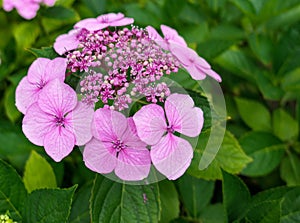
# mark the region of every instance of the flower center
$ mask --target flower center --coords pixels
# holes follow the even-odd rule
[[[119,140],[116,140],[112,142],[113,146],[114,149],[118,152],[119,152],[127,147],[122,141],[118,139]]]
[[[101,22],[104,23],[108,23],[109,21],[108,17],[107,16],[103,16],[101,19]]]
[[[167,132],[170,133],[174,133],[175,130],[174,129],[173,125],[171,125],[167,127]]]
[[[40,83],[36,83],[37,88],[41,89],[47,84],[43,81],[38,82]]]
[[[60,126],[65,127],[65,121],[64,117],[59,117],[55,116],[55,120],[56,126]]]

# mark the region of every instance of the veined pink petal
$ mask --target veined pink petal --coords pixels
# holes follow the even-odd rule
[[[43,89],[40,94],[38,101],[38,104],[41,109],[45,112],[49,114],[60,116],[64,116],[67,113],[73,110],[77,104],[77,98],[76,93],[69,85],[65,84],[59,80],[57,79],[53,79],[55,80],[50,81]]]
[[[28,73],[28,81],[32,83],[40,83],[44,82],[44,77],[47,64],[52,60],[45,58],[37,58],[31,65],[29,68]]]
[[[165,40],[169,42],[169,41],[173,41],[173,42],[184,46],[187,47],[187,45],[184,39],[180,36],[176,30],[170,27],[165,25],[161,25],[160,27],[161,27],[162,32],[164,35]]]
[[[134,114],[133,119],[135,123],[137,130],[138,135],[142,141],[143,141],[149,145],[154,145],[160,140],[162,136],[165,132],[167,127],[163,108],[158,105],[154,104],[150,104],[145,106],[144,106],[138,111]]]
[[[109,14],[104,14],[97,17],[97,20],[102,23],[108,23],[119,20],[123,18],[124,18],[124,14],[122,13],[107,13]]]
[[[169,133],[163,137],[160,142],[153,146],[150,151],[151,161],[152,159],[153,164],[159,172],[166,176],[170,180],[175,180],[182,176],[190,164],[193,156],[193,150],[189,142],[183,139]]]
[[[113,27],[116,26],[123,26],[131,24],[135,21],[134,20],[133,18],[122,18],[122,19],[115,21],[110,22],[109,25]]]
[[[61,55],[65,53],[66,52],[73,50],[77,48],[80,42],[79,41],[77,38],[77,35],[79,31],[80,30],[76,29],[74,30],[70,30],[68,34],[64,34],[57,37],[53,46],[56,52]]]
[[[128,124],[128,126],[131,131],[133,134],[133,135],[138,136],[137,133],[137,131],[136,126],[134,122],[133,117],[129,117],[127,118]]]
[[[194,64],[192,64],[188,66],[183,66],[194,80],[202,80],[206,78],[206,74],[205,71],[204,73],[202,69],[198,69]]]
[[[104,143],[94,138],[92,138],[92,140],[87,143],[84,149],[83,154],[83,159],[85,163],[86,166],[93,171],[100,173],[105,174],[112,172],[115,168],[117,164],[117,159],[115,155],[109,152],[110,143]]]
[[[65,58],[56,58],[52,60],[46,65],[45,72],[45,76],[44,78],[46,81],[51,80],[58,78],[62,83],[65,79],[67,64],[67,59]]]
[[[35,103],[29,107],[27,111],[27,113],[24,117],[22,127],[23,131],[25,135],[32,143],[37,145],[39,146],[43,146],[45,136],[49,131],[55,127],[55,124],[53,120],[53,116],[48,114],[47,114],[40,109],[37,103]]]
[[[136,181],[141,180],[147,177],[149,173],[151,164],[150,154],[148,150],[144,147],[145,148],[127,148],[119,152],[118,159],[118,161],[115,169],[115,173],[120,179],[130,181]]]
[[[166,42],[155,29],[151,26],[147,26],[146,29],[148,33],[150,39],[151,39],[157,43],[157,44],[163,48],[163,49],[168,50],[168,44]]]
[[[75,136],[76,140],[75,144],[81,146],[87,143],[92,137],[91,129],[91,125],[93,117],[94,112],[93,108],[81,102],[78,102],[78,103],[74,110],[66,116],[70,117],[71,125],[69,130],[73,132]]]
[[[167,98],[165,102],[165,107],[166,115],[170,126],[172,126],[174,130],[179,132],[190,137],[194,137],[199,135],[203,126],[204,119],[202,110],[198,107],[194,107],[194,101],[189,95],[183,94],[174,93]]]
[[[148,145],[140,139],[137,134],[136,127],[135,125],[132,117],[128,118],[127,119],[128,123],[128,127],[127,128],[124,132],[121,138],[122,142],[128,146],[134,148],[144,148]]]
[[[57,127],[51,129],[45,136],[44,141],[44,147],[46,152],[51,158],[57,162],[61,161],[62,159],[68,155],[72,151],[75,144],[75,137],[73,133],[65,128],[61,126],[55,126]]]
[[[208,70],[203,69],[204,72],[208,75],[216,80],[216,81],[221,82],[222,80],[220,76],[216,72],[211,69],[206,69]]]
[[[125,116],[122,113],[103,108],[101,108],[95,111],[93,120],[92,125],[92,133],[95,138],[104,142],[111,142],[117,139],[121,139],[127,127],[127,120]]]
[[[82,20],[78,22],[74,25],[74,28],[79,28],[83,29],[84,28],[90,31],[94,31],[99,30],[105,28],[109,26],[109,24],[100,23],[97,19],[93,18],[88,18],[83,20]]]
[[[16,106],[21,113],[26,114],[26,112],[29,106],[36,102],[37,102],[40,91],[40,89],[35,85],[29,82],[27,76],[25,76],[19,83],[16,89]]]

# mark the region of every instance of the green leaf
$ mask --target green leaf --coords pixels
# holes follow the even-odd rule
[[[244,150],[254,161],[250,163],[243,169],[242,174],[248,176],[262,176],[267,174],[274,170],[280,163],[287,145],[281,144],[280,140],[276,137],[270,133],[262,132],[258,132],[252,131],[243,136],[239,141],[241,146]]]
[[[224,208],[222,204],[218,203],[216,204],[210,205],[204,208],[200,213],[200,218],[199,216],[200,222],[207,223],[215,223],[226,222],[224,218],[225,214],[224,212]]]
[[[288,186],[299,186],[300,184],[300,161],[299,157],[294,154],[290,152],[286,153],[288,154],[282,161],[280,169],[280,175],[282,179],[286,182]]]
[[[258,102],[257,101],[239,98],[235,98],[235,99],[239,113],[244,122],[251,128],[254,130],[269,131],[273,130],[272,129],[271,124],[271,117],[270,113],[265,106]]]
[[[199,164],[204,147],[205,148],[207,141],[205,143],[205,138],[209,137],[209,132],[206,132],[205,136],[202,132],[198,143],[197,147],[194,152],[194,157],[188,171],[189,174],[198,178],[202,178],[206,180],[211,180],[222,179],[222,175],[221,168],[230,173],[234,174],[238,173],[244,169],[246,165],[252,161],[252,158],[246,155],[239,144],[236,138],[228,131],[226,131],[222,144],[219,150],[211,164],[207,168],[203,170],[199,170]]]
[[[71,211],[68,222],[71,223],[77,223],[90,222],[89,202],[90,197],[93,184],[91,183],[93,182],[90,182],[86,184],[76,192],[74,196],[73,203]]]
[[[222,187],[223,193],[223,201],[227,216],[228,222],[233,222],[233,221],[241,219],[246,213],[247,208],[250,203],[250,194],[248,189],[244,182],[236,176],[230,174],[224,171],[222,172],[223,178],[223,183]]]
[[[255,14],[255,9],[251,2],[248,0],[242,0],[244,1],[236,0],[231,0],[231,2],[237,6],[243,13],[248,14]]]
[[[114,182],[98,174],[95,179],[90,202],[90,206],[92,223],[101,222],[101,223],[112,222],[118,222],[122,223],[127,222],[133,223],[138,222],[158,222],[160,217],[160,209],[159,190],[157,184],[135,186],[135,185],[122,184]]]
[[[284,91],[279,87],[281,86],[277,86],[270,80],[274,77],[270,77],[271,75],[270,73],[264,72],[257,72],[255,76],[256,78],[256,83],[259,89],[263,95],[265,99],[272,100],[279,100],[283,97],[284,93]]]
[[[107,3],[107,1],[105,0],[100,0],[102,1],[96,0],[83,0],[84,3],[89,9],[90,10],[96,15],[94,16],[97,16],[103,13],[105,9],[105,7]]]
[[[33,190],[45,188],[55,188],[57,187],[55,175],[51,166],[46,160],[46,159],[33,150],[29,158],[26,163],[25,168],[23,179],[25,187],[29,193],[33,191]]]
[[[37,57],[41,57],[51,59],[53,59],[60,56],[54,51],[53,47],[43,47],[40,49],[32,48],[28,49],[26,49]]]
[[[294,189],[285,194],[284,198],[282,199],[281,206],[281,214],[280,223],[298,223],[300,220],[300,198],[299,196],[300,192],[300,188],[298,187]]]
[[[162,209],[161,212],[161,217],[160,222],[162,223],[169,222],[174,219],[178,217],[179,217],[180,209],[179,211],[180,204],[177,192],[173,182],[165,180],[160,182],[159,181],[159,186],[161,205]]]
[[[283,109],[280,108],[280,109],[275,110],[273,113],[273,131],[276,136],[282,140],[285,141],[293,140],[297,138],[299,131],[298,122],[288,113]]]
[[[178,183],[179,192],[180,192],[183,202],[184,206],[187,210],[188,214],[192,217],[195,218],[199,217],[200,213],[209,203],[213,195],[214,187],[214,182],[212,181],[207,181],[200,179],[195,178],[189,175],[186,174],[179,178]]]
[[[24,205],[24,201],[27,195],[27,193],[22,181],[16,170],[6,163],[4,161],[0,160],[0,213],[4,213],[8,211],[13,219],[17,221],[22,221],[22,212]]]
[[[41,189],[33,191],[28,197],[25,207],[26,213],[26,222],[29,223],[33,222],[38,223],[55,222],[59,222],[63,223],[66,222],[70,213],[72,203],[72,199],[75,191],[77,187],[76,185],[67,189]]]
[[[23,23],[19,23],[17,26],[13,27],[13,34],[17,44],[19,50],[22,50],[31,46],[36,40],[40,33],[40,30],[38,24],[35,22],[21,22]]]
[[[5,110],[7,116],[11,122],[15,122],[21,117],[21,113],[18,110],[15,105],[15,93],[16,87],[14,86],[10,86],[5,92],[4,98],[4,102]]]
[[[266,65],[270,64],[272,59],[272,52],[273,46],[271,41],[270,40],[270,39],[263,35],[262,35],[253,34],[248,37],[248,41],[250,45],[250,47],[255,56]]]
[[[70,8],[68,8],[61,6],[55,6],[53,7],[49,7],[42,11],[42,16],[46,18],[49,18],[59,20],[76,20],[78,17],[76,11]]]

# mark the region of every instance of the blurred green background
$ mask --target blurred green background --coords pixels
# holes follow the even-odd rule
[[[299,139],[300,103],[300,0],[262,0],[144,0],[134,1],[128,0],[58,0],[53,8],[41,7],[36,18],[29,21],[22,19],[15,10],[8,13],[0,9],[0,158],[7,161],[15,167],[22,176],[25,164],[32,150],[36,150],[48,160],[53,168],[59,186],[64,187],[77,183],[82,184],[91,180],[92,173],[83,166],[80,153],[77,149],[61,163],[55,163],[48,159],[41,148],[35,146],[28,142],[21,130],[22,116],[15,107],[14,91],[21,78],[26,75],[28,68],[37,55],[47,51],[52,52],[51,48],[57,36],[70,30],[76,22],[83,18],[94,17],[107,12],[122,12],[128,17],[135,18],[135,24],[141,27],[149,25],[159,29],[160,24],[165,24],[174,28],[184,37],[190,47],[194,49],[211,64],[214,70],[220,74],[223,80],[221,84],[226,101],[228,116],[226,140],[227,138],[231,147],[221,150],[213,164],[206,171],[200,171],[194,165],[188,170],[190,181],[197,181],[197,178],[214,181],[222,178],[220,167],[228,172],[239,176],[246,184],[252,194],[278,186],[300,186],[300,146]],[[174,217],[182,216],[187,222],[198,219],[198,213],[191,213],[189,207],[183,207]],[[211,202],[218,202],[225,192],[217,182]],[[48,47],[41,51],[41,47]]]

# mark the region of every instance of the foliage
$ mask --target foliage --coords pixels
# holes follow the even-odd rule
[[[54,8],[41,7],[35,20],[24,21],[15,11],[9,12],[0,11],[1,36],[0,47],[0,110],[2,115],[0,120],[0,215],[8,213],[11,219],[18,222],[111,222],[151,222],[263,222],[267,223],[280,222],[300,222],[300,149],[299,134],[300,112],[300,67],[299,63],[300,49],[300,2],[296,0],[285,1],[275,0],[205,0],[201,1],[167,0],[138,1],[126,0],[116,1],[98,0],[58,0]],[[210,62],[212,66],[223,78],[221,85],[225,96],[228,116],[227,129],[221,148],[207,169],[199,170],[199,163],[212,129],[205,96],[199,103],[203,105],[207,121],[196,147],[192,164],[183,177],[176,181],[163,181],[153,184],[141,186],[129,185],[115,182],[87,170],[82,163],[82,155],[77,147],[61,164],[51,161],[42,149],[29,143],[21,131],[22,116],[15,107],[14,92],[18,83],[27,72],[28,67],[36,57],[53,58],[57,56],[51,47],[58,35],[65,33],[81,18],[94,17],[111,11],[122,12],[127,16],[135,19],[135,23],[143,27],[150,24],[157,29],[161,23],[175,28],[198,53]],[[195,84],[186,80],[178,80],[188,91],[195,92]]]

